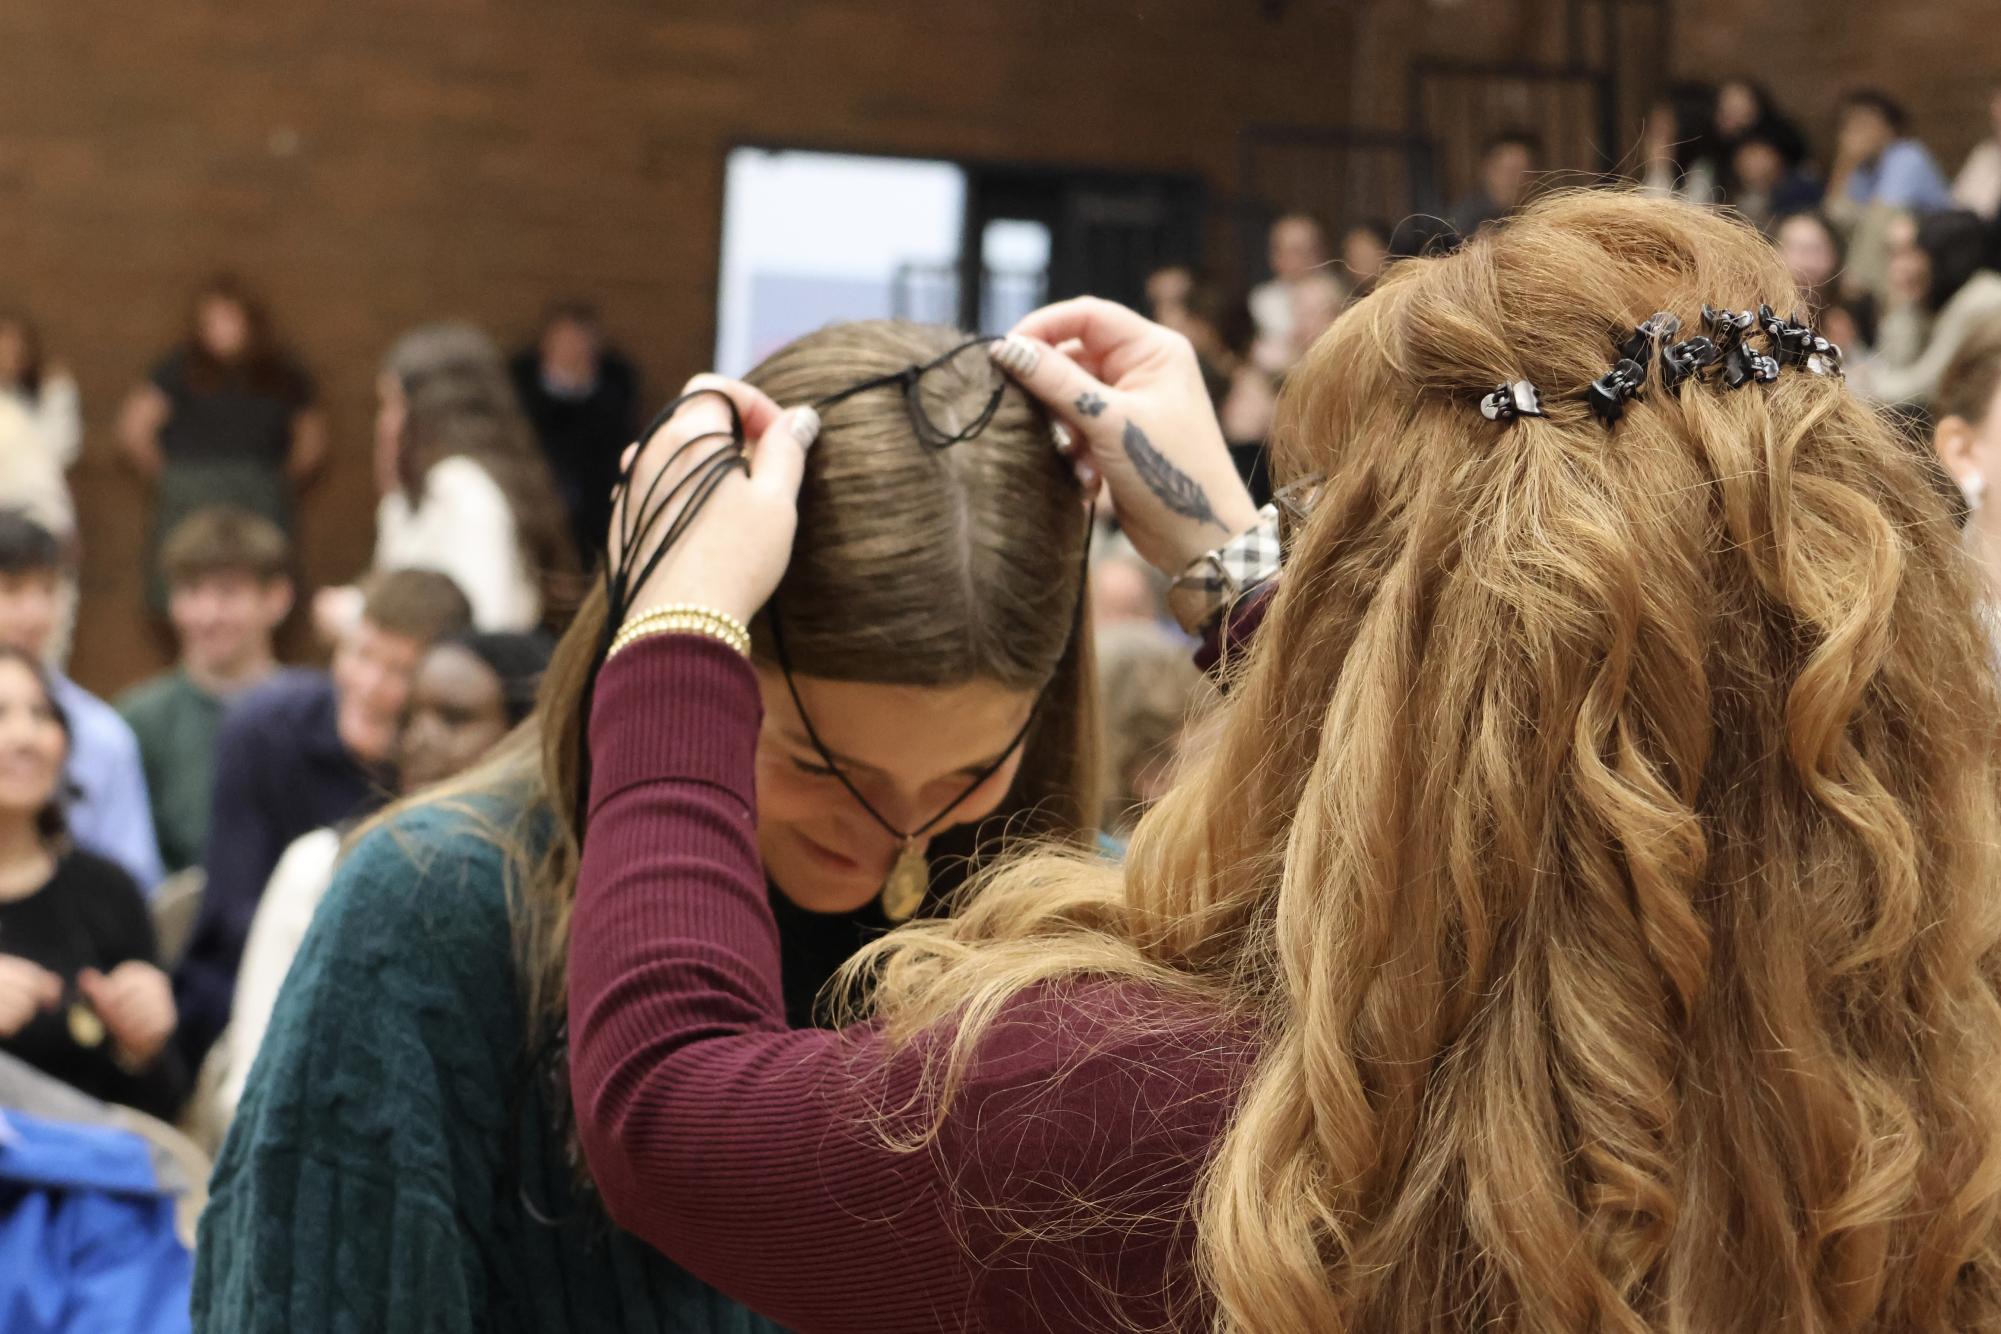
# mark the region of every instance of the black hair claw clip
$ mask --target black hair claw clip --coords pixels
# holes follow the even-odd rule
[[[1590,383],[1584,394],[1587,404],[1609,429],[1622,418],[1627,400],[1641,396],[1654,354],[1656,342],[1673,338],[1680,330],[1680,320],[1669,312],[1658,312],[1636,328],[1620,348],[1618,362],[1605,374]]]
[[[1836,378],[1842,377],[1842,351],[1838,346],[1822,336],[1795,313],[1790,319],[1781,319],[1767,306],[1761,305],[1759,312],[1761,324],[1772,341],[1773,355],[1778,362],[1818,375]]]
[[[1546,417],[1540,406],[1539,392],[1530,381],[1523,379],[1500,384],[1480,401],[1480,411],[1487,420],[1505,424],[1520,417]]]
[[[1698,335],[1674,344],[1663,351],[1661,375],[1663,386],[1671,392],[1679,394],[1680,386],[1687,380],[1699,377],[1720,359],[1720,354],[1714,341],[1706,335]]]

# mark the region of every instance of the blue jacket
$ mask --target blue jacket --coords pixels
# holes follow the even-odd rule
[[[148,1144],[127,1131],[49,1121],[10,1109],[0,1111],[0,1329],[10,1334],[183,1334],[190,1329],[191,1257],[176,1235],[173,1196],[159,1183]]]

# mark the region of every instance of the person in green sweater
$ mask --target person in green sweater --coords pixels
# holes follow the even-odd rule
[[[220,1334],[311,1334],[324,1330],[668,1331],[672,1334],[761,1334],[776,1327],[691,1276],[609,1221],[576,1145],[566,1074],[567,921],[578,856],[575,811],[587,680],[604,640],[607,601],[599,591],[559,643],[533,714],[472,771],[395,806],[355,834],[293,962],[219,1158],[197,1253],[195,1327]],[[827,1019],[829,983],[855,951],[912,911],[934,911],[1004,831],[1090,847],[1096,817],[1096,689],[1079,615],[1087,517],[1075,472],[1056,450],[1048,418],[974,346],[925,387],[931,412],[969,423],[994,401],[987,428],[943,451],[921,440],[896,382],[831,405],[805,481],[801,541],[781,595],[787,671],[763,622],[755,646],[767,717],[758,757],[758,830],[781,947],[785,1011],[795,1027]],[[930,360],[962,343],[953,330],[884,322],[827,328],[775,354],[752,377],[782,403],[805,403]],[[888,901],[915,853],[920,904]],[[872,810],[916,834],[890,834]]]
[[[201,864],[207,841],[217,735],[228,700],[268,679],[278,668],[273,637],[294,603],[291,544],[275,523],[245,509],[214,506],[192,514],[170,531],[160,559],[169,590],[169,613],[181,649],[175,668],[135,686],[115,703],[138,739],[162,861],[169,875]]]

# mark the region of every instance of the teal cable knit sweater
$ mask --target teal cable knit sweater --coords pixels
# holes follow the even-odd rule
[[[595,1199],[576,1199],[562,1143],[549,1129],[551,1087],[522,1073],[523,1032],[511,947],[502,855],[466,813],[419,808],[367,836],[344,860],[289,975],[212,1182],[212,1200],[201,1222],[194,1299],[195,1327],[218,1334],[509,1331],[640,1331],[697,1334],[770,1334],[778,1328],[714,1291],[608,1222]],[[522,814],[491,802],[493,820],[518,827]]]

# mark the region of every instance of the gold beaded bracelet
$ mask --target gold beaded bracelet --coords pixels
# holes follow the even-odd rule
[[[726,613],[694,604],[672,604],[651,610],[623,625],[614,638],[607,655],[607,661],[632,643],[640,639],[667,633],[692,633],[718,640],[746,657],[750,656],[751,642],[749,631],[740,620]]]

